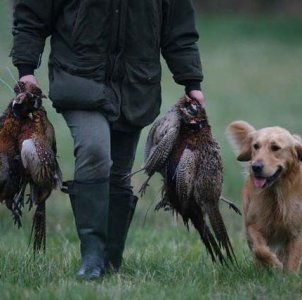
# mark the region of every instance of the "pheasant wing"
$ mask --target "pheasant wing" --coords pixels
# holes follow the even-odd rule
[[[52,149],[55,155],[57,153],[56,140],[54,127],[53,126],[49,120],[47,116],[47,113],[44,107],[42,106],[40,111],[39,112],[42,117],[44,128],[43,128],[45,132],[45,138],[47,141],[50,146],[51,144]]]
[[[170,154],[177,138],[179,132],[180,124],[180,118],[175,110],[172,110],[167,113],[153,125],[148,135],[148,136],[145,148],[145,165],[144,169],[148,175],[152,175],[154,172],[161,171],[165,162],[167,158]]]
[[[175,143],[179,132],[180,124],[180,119],[178,114],[174,108],[168,112],[160,119],[153,125],[148,135],[145,147],[145,164],[143,168],[127,176],[127,177],[131,176],[136,173],[144,170],[148,177],[144,183],[139,191],[141,195],[143,195],[148,185],[149,181],[155,172],[160,172],[164,175],[165,164],[167,159],[170,154]]]
[[[190,149],[186,148],[183,152],[180,160],[176,170],[176,190],[177,196],[182,205],[183,208],[186,209],[188,201],[189,201],[192,193],[196,173],[196,169],[198,156],[196,151],[191,151]]]
[[[165,115],[156,121],[152,126],[148,134],[148,135],[145,147],[145,161],[147,160],[150,154],[151,149],[157,145],[169,129],[170,128],[175,126],[178,127],[180,126],[180,119],[178,113],[174,110],[176,109],[171,109],[173,110],[168,111]]]

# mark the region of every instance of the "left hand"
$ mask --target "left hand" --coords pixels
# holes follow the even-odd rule
[[[200,103],[203,108],[205,108],[206,104],[205,96],[203,95],[202,91],[198,90],[193,90],[189,92],[188,95],[191,99],[195,99],[196,100]]]

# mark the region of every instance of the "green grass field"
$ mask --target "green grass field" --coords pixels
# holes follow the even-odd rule
[[[48,201],[48,217],[47,224],[48,236],[46,257],[42,255],[33,260],[31,249],[28,245],[32,214],[25,211],[22,230],[14,228],[10,215],[3,205],[0,209],[0,299],[192,299],[302,299],[301,275],[295,276],[272,271],[260,271],[255,269],[246,243],[241,217],[233,213],[222,204],[221,208],[238,260],[239,268],[227,268],[212,264],[194,230],[187,232],[180,219],[176,220],[169,212],[155,213],[153,209],[160,196],[160,178],[156,177],[144,198],[140,200],[127,243],[124,266],[120,275],[106,276],[103,281],[92,283],[78,282],[73,275],[78,267],[79,247],[68,198],[59,192],[54,193]],[[243,182],[241,169],[224,136],[224,131],[228,123],[236,119],[246,120],[258,128],[271,125],[279,125],[287,128],[293,132],[302,134],[302,84],[302,42],[301,38],[302,22],[292,19],[277,17],[248,17],[228,15],[224,16],[210,16],[199,18],[200,46],[205,76],[203,87],[207,100],[208,115],[215,135],[221,146],[225,167],[224,195],[241,205],[240,190]],[[46,102],[49,117],[55,126],[59,151],[59,161],[66,179],[71,179],[73,172],[72,140],[61,116],[55,113],[50,104]],[[11,14],[8,0],[3,0],[0,9],[0,77],[13,87],[14,83],[6,68],[9,67],[18,76],[8,57],[9,50],[12,43],[10,33]],[[164,66],[162,83],[163,93],[163,113],[183,94],[183,89],[174,84],[170,74]],[[47,72],[46,65],[47,55],[44,55],[44,65],[36,72],[42,88],[47,92]],[[13,94],[0,83],[0,111],[4,109]],[[143,147],[147,132],[146,128],[139,145],[135,167],[139,167],[143,161]],[[137,174],[132,181],[136,192],[146,177]]]

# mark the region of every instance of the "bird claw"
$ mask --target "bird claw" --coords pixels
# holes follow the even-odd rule
[[[13,212],[13,217],[14,225],[17,226],[18,229],[22,227],[21,218],[22,214],[20,215],[16,214],[18,213]]]
[[[242,215],[241,211],[240,210],[233,202],[222,197],[219,199],[221,200],[228,204],[230,209],[233,209],[237,214]]]
[[[24,198],[22,193],[20,193],[15,195],[12,202],[11,209],[13,217],[14,225],[17,225],[18,229],[19,228],[22,226],[21,221],[22,213],[22,209],[24,206]]]
[[[139,191],[139,193],[141,197],[145,194],[146,190],[149,185],[148,182],[145,182],[142,186]]]
[[[237,214],[242,215],[241,211],[240,210],[235,204],[231,203],[230,205],[229,203],[229,209],[233,209]]]
[[[13,220],[15,227],[16,225],[19,230],[22,226],[20,217],[14,214],[13,215]]]
[[[26,203],[27,205],[28,203],[28,211],[30,211],[32,209],[33,205],[33,201],[31,195],[32,194],[27,194],[27,198],[28,196]]]
[[[12,213],[13,217],[14,225],[16,225],[19,229],[22,225],[21,222],[22,212],[20,203],[13,203],[12,207],[11,208]]]

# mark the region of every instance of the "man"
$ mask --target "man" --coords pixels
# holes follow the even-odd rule
[[[152,122],[159,113],[161,98],[160,82],[161,78],[160,53],[164,57],[177,83],[185,86],[185,91],[191,98],[195,98],[204,106],[205,102],[200,86],[202,75],[197,41],[198,35],[195,29],[194,16],[191,0],[46,0],[42,1],[30,0],[17,0],[14,10],[14,23],[13,28],[14,42],[11,54],[14,65],[18,68],[21,81],[28,81],[37,84],[33,70],[39,66],[46,38],[51,36],[51,53],[49,59],[49,75],[50,91],[49,96],[54,106],[64,117],[74,139],[75,170],[74,181],[67,183],[80,242],[82,261],[78,276],[89,280],[99,278],[108,270],[119,271],[121,264],[125,241],[136,203],[129,180],[122,180],[131,170],[141,129]]]

